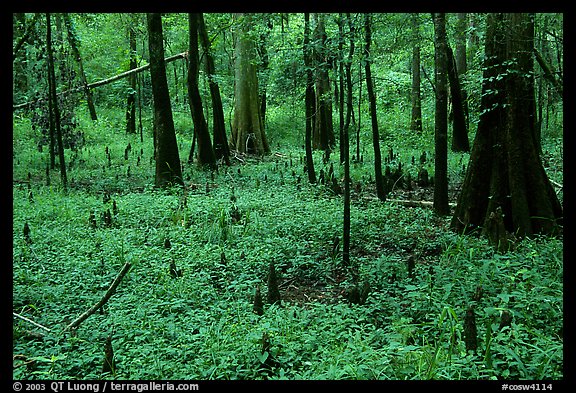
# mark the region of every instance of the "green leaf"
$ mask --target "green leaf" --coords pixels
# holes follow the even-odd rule
[[[264,364],[266,360],[267,360],[269,356],[269,352],[268,351],[264,351],[263,353],[258,354],[258,358],[261,363]]]

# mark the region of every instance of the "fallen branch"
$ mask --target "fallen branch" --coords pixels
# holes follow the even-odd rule
[[[127,273],[131,266],[130,262],[126,262],[123,267],[114,280],[105,294],[99,302],[98,302],[87,311],[81,315],[64,329],[61,334],[68,330],[76,327],[104,305],[114,293],[117,287],[124,276]]]
[[[72,93],[81,91],[84,89],[92,89],[103,85],[108,84],[136,73],[144,71],[150,68],[150,64],[146,64],[146,65],[124,72],[106,79],[91,83],[84,86],[84,85],[64,91],[58,93],[58,96]],[[168,57],[164,59],[165,63],[171,62],[178,59],[182,59],[187,57],[187,52],[183,52],[178,54]],[[13,111],[16,110],[25,108],[33,104],[44,101],[42,98],[41,100],[14,105],[13,106]]]
[[[29,323],[46,331],[50,332],[51,330],[48,328],[42,325],[37,323],[32,320],[14,312],[13,311],[13,316],[14,316],[23,320]]]
[[[430,201],[423,201],[409,200],[387,199],[388,202],[397,203],[405,206],[412,207],[433,207],[434,203]],[[457,205],[454,203],[449,203],[447,204],[451,207],[455,207]]]
[[[18,360],[20,360],[24,363],[17,364],[13,366],[13,369],[15,369],[22,366],[28,366],[34,364],[36,361],[36,359],[32,358],[33,359],[28,359],[25,355],[19,354],[13,356],[13,361]]]
[[[433,207],[434,205],[435,204],[431,201],[419,200],[410,200],[390,199],[386,199],[386,202],[397,203],[404,206],[413,207]],[[367,196],[362,197],[365,199],[374,200],[379,200],[377,197]],[[448,205],[452,208],[456,206],[456,203],[449,203]]]
[[[97,87],[107,84],[128,76],[132,74],[140,72],[150,68],[150,64],[146,64],[146,65],[130,70],[109,78],[96,82],[87,85],[87,87],[91,89]],[[167,63],[179,59],[186,58],[188,52],[184,52],[168,57],[163,60]]]
[[[238,160],[243,163],[245,163],[245,160],[241,158],[240,158],[238,154],[242,154],[236,151],[234,153],[234,158]]]

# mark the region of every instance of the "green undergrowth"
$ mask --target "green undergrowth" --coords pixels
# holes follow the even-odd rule
[[[211,173],[189,165],[184,167],[185,187],[154,189],[150,145],[120,134],[109,147],[113,159],[108,163],[102,141],[93,140],[103,128],[118,123],[103,115],[87,144],[77,155],[68,175],[70,182],[67,193],[61,189],[57,170],[51,171],[51,185],[45,184],[45,154],[35,150],[25,120],[15,120],[13,208],[13,311],[51,330],[47,331],[15,317],[13,329],[14,379],[419,379],[563,379],[563,240],[540,237],[522,240],[512,252],[498,255],[483,238],[455,233],[448,228],[449,218],[437,217],[430,208],[415,208],[376,200],[369,178],[373,170],[369,156],[352,167],[352,178],[362,186],[352,192],[351,221],[351,261],[358,269],[359,281],[369,283],[370,291],[364,304],[350,304],[346,295],[354,282],[341,263],[342,203],[342,198],[325,185],[309,185],[303,169],[302,151],[276,149],[265,158],[233,157],[233,166]],[[264,315],[253,313],[253,296],[258,286],[266,299],[269,263],[275,263],[282,300],[280,304],[264,304]],[[101,299],[125,263],[133,265],[107,303],[72,331],[61,333],[64,328]],[[477,321],[477,350],[465,350],[464,318],[471,306]],[[105,340],[110,335],[116,364],[112,372],[102,373]],[[466,155],[450,155],[452,182],[458,184],[461,164]],[[417,150],[398,149],[408,169]],[[335,155],[332,159],[337,177],[343,173]],[[329,168],[317,154],[317,170]],[[501,328],[503,315],[512,315],[511,323]],[[172,262],[182,274],[173,277],[169,268]],[[127,142],[133,145],[127,159],[123,159]],[[23,232],[25,223],[30,227],[29,242]],[[262,348],[263,334],[269,337],[269,346]],[[408,261],[414,260],[414,268],[409,272]],[[185,138],[180,151],[187,152]]]

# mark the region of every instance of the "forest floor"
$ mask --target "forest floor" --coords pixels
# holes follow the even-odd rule
[[[449,229],[449,217],[437,217],[430,206],[411,207],[402,201],[432,201],[433,186],[396,185],[386,202],[379,202],[373,189],[371,160],[352,165],[351,262],[359,274],[354,279],[342,265],[342,197],[331,183],[310,185],[303,170],[303,152],[286,149],[262,158],[233,157],[233,165],[211,173],[190,165],[184,168],[185,186],[160,190],[153,187],[154,168],[149,144],[141,144],[135,136],[115,135],[115,142],[105,142],[98,129],[87,135],[85,147],[68,156],[68,193],[60,189],[57,169],[50,172],[50,186],[45,172],[45,153],[38,152],[27,122],[15,122],[13,208],[13,312],[45,327],[15,317],[13,328],[13,379],[381,379],[563,379],[563,239],[539,237],[522,240],[509,253],[496,253],[482,237],[455,233]],[[64,328],[99,301],[126,262],[132,266],[110,299],[77,327],[64,333]],[[432,173],[433,164],[416,162],[422,151],[401,149],[386,162],[394,169],[400,161],[413,180],[423,165]],[[451,200],[454,204],[467,156],[459,153],[450,159]],[[268,274],[271,262],[275,265],[282,303],[267,304]],[[338,183],[343,172],[335,156],[325,165],[317,154],[315,169],[333,173]],[[553,177],[561,183],[561,156],[552,148],[546,153]],[[103,372],[106,340],[109,336],[114,354],[113,371]],[[350,301],[350,293],[359,282],[367,286],[367,296],[360,304]],[[264,315],[253,313],[255,289],[260,288],[264,302]],[[477,350],[466,350],[466,341],[474,339]],[[465,329],[474,315],[475,334]],[[182,274],[171,275],[171,265]]]

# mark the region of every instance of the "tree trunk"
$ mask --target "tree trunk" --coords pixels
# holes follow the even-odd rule
[[[261,120],[258,96],[258,81],[255,61],[256,57],[255,44],[248,34],[252,28],[252,14],[237,14],[236,18],[241,26],[237,32],[235,46],[235,96],[234,117],[232,127],[232,146],[239,152],[251,154],[265,154],[270,152],[263,126]]]
[[[344,126],[344,131],[343,140],[339,142],[344,144],[344,211],[343,234],[343,265],[350,268],[350,231],[351,227],[350,220],[350,170],[349,147],[349,129],[351,121],[351,116],[353,111],[352,94],[351,64],[354,51],[354,40],[355,30],[349,13],[346,14],[348,22],[350,39],[348,59],[345,65],[346,79],[347,102],[346,109],[346,118]]]
[[[126,134],[136,134],[136,74],[131,74],[128,79],[129,89],[127,98],[126,119]],[[132,13],[131,21],[128,29],[129,31],[129,42],[130,52],[129,59],[130,57],[129,66],[130,70],[137,69],[137,53],[135,25],[137,20]]]
[[[361,128],[362,112],[361,107],[362,109],[362,83],[358,83],[358,97],[357,108],[358,118],[356,130],[356,162],[362,162],[361,158],[360,147],[360,134]],[[363,79],[362,74],[362,67],[360,63],[358,63],[358,80],[360,81]]]
[[[267,80],[267,76],[269,64],[269,58],[266,46],[267,37],[270,33],[273,27],[272,19],[270,18],[270,14],[264,14],[266,21],[266,25],[267,29],[264,34],[260,34],[260,40],[257,46],[258,52],[260,56],[261,64],[260,70],[263,77],[260,81],[260,89],[261,91],[259,95],[260,107],[260,113],[262,120],[263,132],[266,128],[266,115],[267,95],[266,90]]]
[[[332,104],[330,82],[326,57],[326,40],[327,38],[324,25],[324,14],[315,14],[316,26],[314,34],[315,50],[314,60],[316,73],[316,124],[314,128],[313,141],[313,148],[329,151],[334,147],[335,142],[332,119]]]
[[[546,174],[538,155],[534,137],[535,118],[533,70],[533,20],[529,14],[488,14],[487,21],[485,57],[482,93],[481,114],[468,168],[451,225],[458,232],[466,232],[483,227],[483,232],[493,239],[495,234],[487,232],[490,223],[501,211],[505,230],[519,237],[530,236],[534,234],[553,234],[559,231],[563,216],[562,207]]]
[[[415,12],[412,16],[412,46],[413,44],[412,52],[412,94],[411,92],[412,104],[411,128],[412,132],[421,133],[422,131],[421,90],[420,87],[421,83],[420,70],[420,49],[419,18],[419,14]]]
[[[88,87],[87,81],[83,67],[82,60],[78,46],[77,37],[69,13],[63,13],[64,20],[67,30],[68,41],[69,41],[72,51],[74,57],[78,64],[80,78],[85,94],[90,114],[93,121],[97,121],[97,116],[95,108],[91,91]]]
[[[470,149],[469,144],[463,101],[461,94],[462,90],[461,89],[456,67],[456,63],[451,49],[447,44],[447,68],[452,104],[452,142],[451,149],[455,152],[469,152]]]
[[[455,27],[455,51],[454,55],[456,64],[457,74],[461,83],[467,72],[467,49],[466,40],[467,18],[467,13],[457,13],[457,21]],[[467,91],[462,85],[461,87],[461,95],[465,119],[466,129],[469,130],[469,111]]]
[[[435,88],[436,92],[435,109],[435,163],[434,186],[434,209],[437,214],[441,215],[445,215],[449,214],[448,194],[447,163],[447,42],[445,26],[445,13],[433,13],[434,31],[435,67]]]
[[[13,50],[13,60],[15,60],[18,53],[24,43],[28,41],[31,35],[34,35],[36,22],[37,22],[42,14],[40,13],[36,13],[30,23],[26,25],[23,32],[21,27],[16,27],[16,30],[20,30],[21,34]],[[13,13],[13,22],[20,24],[24,24],[26,20],[24,13]],[[17,35],[15,31],[13,31],[14,36]]]
[[[305,105],[306,126],[305,135],[306,165],[306,169],[309,181],[312,184],[316,183],[316,178],[312,150],[312,130],[314,107],[314,92],[312,68],[311,50],[310,43],[309,13],[304,13],[304,45],[303,49],[304,53],[304,61],[306,69],[306,82]]]
[[[207,125],[203,111],[203,107],[198,85],[199,62],[198,39],[198,22],[199,14],[189,13],[189,57],[188,78],[188,89],[189,103],[193,120],[195,137],[198,144],[198,164],[212,169],[216,169],[216,161]],[[193,162],[193,150],[191,149],[188,161],[189,163]]]
[[[26,24],[26,13],[13,13],[13,38],[18,40],[13,53],[13,91],[20,93],[24,96],[26,95],[28,88],[28,79],[27,66],[26,51],[19,52],[19,48],[26,42],[31,26]],[[40,15],[36,13],[34,21]]]
[[[48,65],[49,98],[50,115],[53,120],[54,121],[50,122],[54,124],[55,134],[58,146],[58,151],[61,180],[64,190],[67,190],[67,177],[63,141],[62,137],[60,113],[58,105],[58,101],[56,91],[56,80],[55,76],[51,29],[51,18],[49,13],[46,13],[46,22],[47,36],[46,41]],[[51,135],[55,135],[53,131]]]
[[[374,91],[372,79],[370,63],[371,61],[370,57],[371,33],[371,15],[367,13],[365,17],[365,69],[367,89],[370,106],[370,110],[372,125],[372,135],[374,154],[375,175],[377,196],[382,201],[386,201],[386,192],[384,184],[384,179],[382,175],[380,143],[376,105],[376,97]]]
[[[154,114],[155,154],[156,166],[155,183],[157,187],[165,187],[174,184],[183,184],[182,173],[173,119],[165,67],[161,13],[147,13],[147,21],[149,40],[150,72],[154,105]]]
[[[224,114],[223,110],[221,97],[218,83],[215,79],[215,67],[213,58],[211,53],[210,44],[204,20],[203,14],[200,12],[199,25],[200,40],[204,51],[206,63],[206,70],[209,80],[209,87],[211,96],[213,121],[213,147],[216,160],[223,159],[226,165],[230,165],[229,156],[230,155],[226,133]]]
[[[344,18],[342,13],[340,12],[338,20],[339,37],[338,48],[339,66],[338,71],[339,87],[340,93],[338,96],[339,127],[339,137],[340,141],[339,146],[340,159],[340,163],[343,164],[345,160],[345,144],[343,143],[344,137],[344,125],[345,121],[344,110],[344,90],[345,92],[344,83],[344,64],[343,45],[344,37],[343,28]]]

